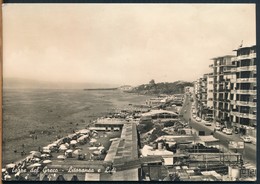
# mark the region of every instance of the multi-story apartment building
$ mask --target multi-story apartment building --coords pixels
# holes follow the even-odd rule
[[[228,55],[224,56],[218,57],[211,59],[213,60],[213,64],[209,66],[213,69],[213,113],[215,120],[225,124],[227,127],[231,127],[230,118],[230,98],[231,80],[235,77],[233,73],[232,74],[231,69],[235,67],[232,62],[231,58],[234,57],[231,55]]]
[[[195,82],[194,80],[194,93],[197,98],[198,92],[199,94],[198,89],[199,83],[197,79]]]
[[[206,105],[208,109],[213,109],[213,73],[209,73],[207,76],[207,102],[206,100],[207,104]]]
[[[230,119],[232,122],[233,126],[243,129],[244,127],[244,131],[249,134],[254,134],[255,137],[255,131],[252,132],[252,128],[249,127],[256,127],[256,119],[257,89],[256,85],[257,81],[256,70],[256,46],[252,46],[250,47],[241,47],[236,50],[236,57],[232,57],[232,62],[236,67],[232,69],[232,73],[236,76],[230,81],[232,82],[231,87],[231,92],[230,96],[231,102],[231,114]]]
[[[207,99],[207,76],[206,74],[204,75],[197,80],[196,84],[197,92],[196,96],[197,98],[197,102],[198,116],[204,118],[204,117],[206,113],[204,113],[205,109],[206,109]]]

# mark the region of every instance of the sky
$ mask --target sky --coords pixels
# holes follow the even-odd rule
[[[40,4],[4,4],[3,9],[3,78],[22,78],[54,82],[97,83],[104,83],[124,85],[136,85],[147,83],[153,78],[156,82],[173,82],[178,80],[189,81],[194,81],[202,75],[211,71],[209,66],[212,62],[211,58],[229,54],[235,54],[234,50],[242,43],[249,46],[256,44],[255,4],[145,4]]]

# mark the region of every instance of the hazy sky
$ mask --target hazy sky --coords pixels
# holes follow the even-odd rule
[[[249,4],[198,4],[194,5],[190,4],[110,4],[38,4],[34,5],[8,4],[3,7],[3,41],[4,77],[19,77],[39,80],[56,81],[126,84],[135,85],[147,83],[153,78],[157,82],[172,82],[178,80],[194,81],[201,75],[210,71],[209,66],[213,57],[235,53],[231,51],[237,48],[243,39],[244,45],[254,45],[256,40],[255,21],[255,4]]]

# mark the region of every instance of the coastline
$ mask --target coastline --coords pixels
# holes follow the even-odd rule
[[[54,91],[29,90],[28,93],[16,91],[15,94],[12,94],[12,100],[7,92],[4,97],[3,136],[3,158],[2,163],[3,165],[23,159],[29,152],[33,150],[37,151],[39,147],[42,147],[54,141],[59,137],[66,136],[74,131],[82,129],[92,124],[94,120],[118,109],[127,107],[129,103],[143,103],[149,96],[125,93],[120,91],[102,91],[96,92],[79,90],[58,90]],[[24,155],[20,155],[23,150],[26,154]],[[38,110],[41,115],[37,114]],[[12,114],[17,111],[19,113]],[[26,116],[30,113],[30,117]],[[21,146],[24,144],[24,148]]]

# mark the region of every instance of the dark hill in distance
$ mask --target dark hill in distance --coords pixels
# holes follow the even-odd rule
[[[129,92],[137,93],[142,94],[149,94],[153,95],[154,94],[177,94],[184,93],[184,88],[188,86],[192,86],[194,85],[190,82],[182,81],[178,81],[170,83],[166,82],[156,83],[143,84],[138,86],[134,88],[130,91]]]
[[[107,84],[89,83],[81,83],[61,82],[55,82],[41,81],[28,79],[18,78],[4,78],[3,81],[3,88],[6,89],[82,89],[89,88],[87,89],[96,88],[114,88],[120,86],[118,85]]]

